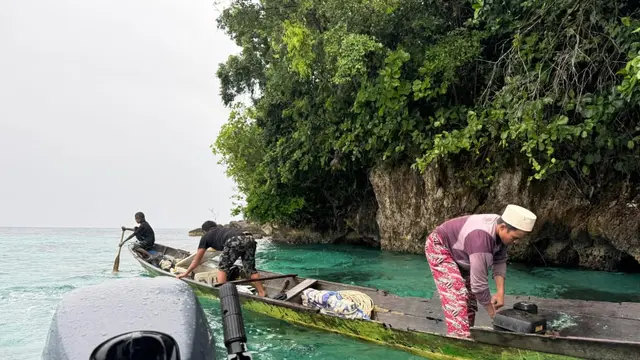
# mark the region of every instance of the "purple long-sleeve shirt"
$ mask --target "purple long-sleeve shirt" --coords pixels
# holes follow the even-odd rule
[[[464,216],[448,220],[435,229],[450,250],[454,260],[463,271],[470,273],[471,290],[475,295],[478,302],[484,306],[489,304],[491,299],[488,281],[488,269],[492,267],[493,277],[506,275],[507,247],[496,237],[495,228],[499,215],[491,214],[477,214]]]

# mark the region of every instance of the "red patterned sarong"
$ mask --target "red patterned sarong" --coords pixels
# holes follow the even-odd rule
[[[454,260],[449,250],[440,237],[436,232],[432,232],[427,238],[425,245],[425,254],[429,264],[440,298],[444,312],[448,335],[462,337],[470,337],[469,327],[474,325],[475,317],[478,308],[476,299],[470,288],[470,280],[469,276],[463,277],[458,266]]]

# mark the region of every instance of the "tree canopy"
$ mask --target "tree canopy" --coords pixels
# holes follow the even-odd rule
[[[498,172],[514,166],[524,169],[532,182],[569,175],[586,195],[615,176],[638,176],[640,55],[640,21],[637,2],[617,0],[453,0],[232,0],[217,22],[241,48],[241,53],[232,56],[218,69],[223,102],[234,109],[213,146],[246,202],[238,208],[250,220],[298,225],[312,223],[326,228],[340,227],[344,217],[370,193],[367,173],[378,164],[410,165],[418,171],[426,171],[435,160],[452,164],[468,184],[483,190]]]

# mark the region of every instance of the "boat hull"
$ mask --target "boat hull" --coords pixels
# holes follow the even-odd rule
[[[574,357],[481,343],[472,340],[460,339],[441,335],[415,331],[408,329],[395,329],[381,322],[375,321],[346,319],[322,314],[317,310],[304,307],[294,303],[284,303],[280,301],[246,294],[240,294],[240,302],[245,309],[291,323],[303,326],[336,333],[395,348],[433,360],[493,360],[497,359],[506,360],[576,360],[582,357]],[[190,280],[185,280],[199,297],[218,299],[219,294],[217,288]],[[157,268],[143,260],[133,253],[134,257],[151,276],[175,276],[170,273]]]

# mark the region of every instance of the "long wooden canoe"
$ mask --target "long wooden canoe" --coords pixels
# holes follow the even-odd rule
[[[303,326],[334,332],[400,349],[434,360],[457,360],[461,359],[480,360],[555,360],[586,359],[629,360],[638,358],[640,354],[640,303],[619,303],[535,298],[526,296],[505,296],[505,309],[519,301],[528,301],[538,304],[539,314],[546,316],[553,332],[545,335],[515,333],[495,329],[485,311],[480,310],[477,315],[476,325],[472,330],[472,340],[446,336],[446,328],[439,298],[400,297],[383,290],[292,276],[262,281],[268,296],[262,297],[248,293],[240,293],[241,303],[245,309]],[[318,290],[355,290],[366,294],[373,300],[375,307],[370,320],[354,320],[323,314],[319,310],[302,305],[299,290],[308,286]],[[207,283],[184,278],[200,297],[218,298],[218,288]],[[152,253],[179,261],[193,255],[186,251],[156,244]],[[176,276],[149,261],[129,247],[134,257],[151,276]],[[276,300],[268,297],[294,289],[297,295],[285,300]],[[215,266],[206,263],[197,267],[196,272],[215,271]],[[281,274],[260,270],[260,277],[273,277]]]

